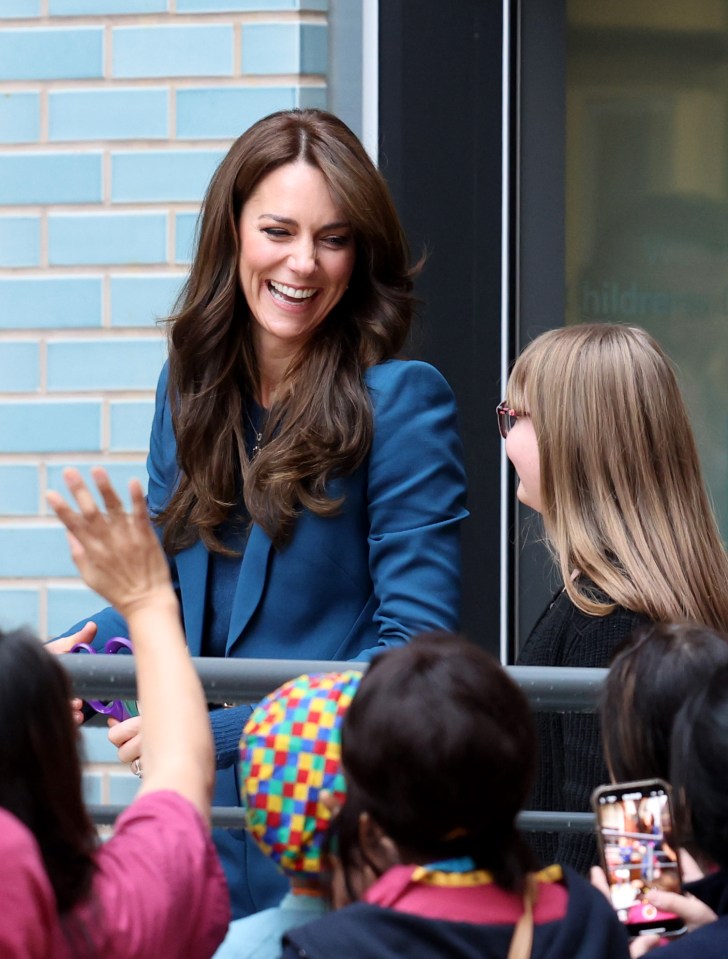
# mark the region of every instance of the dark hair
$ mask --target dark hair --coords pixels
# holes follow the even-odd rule
[[[40,642],[24,630],[0,634],[0,805],[24,824],[35,836],[61,915],[89,894],[94,868],[93,852],[96,846],[96,833],[85,807],[82,794],[78,731],[73,720],[70,705],[72,691],[66,674],[57,659],[43,648]]]
[[[620,645],[612,662],[602,694],[600,709],[605,755],[615,781],[626,781],[657,777],[670,780],[670,738],[674,717],[688,695],[705,684],[718,667],[728,663],[728,637],[705,626],[669,624],[652,624],[638,629]]]
[[[676,717],[673,730],[671,756],[671,774],[678,824],[684,837],[694,840],[696,846],[722,868],[728,868],[728,761],[728,666],[723,665],[699,688],[694,691]]]
[[[355,841],[361,812],[367,812],[381,829],[417,863],[470,854],[479,868],[491,870],[496,882],[505,888],[519,888],[533,861],[516,828],[515,820],[528,795],[535,765],[535,731],[527,698],[494,658],[465,640],[445,632],[423,634],[405,646],[388,651],[374,660],[345,716],[342,728],[342,757],[348,792],[337,823],[340,856],[345,874],[362,860]]]
[[[235,142],[214,175],[203,204],[194,263],[171,322],[169,390],[182,480],[158,521],[165,526],[165,547],[175,553],[200,538],[211,551],[227,552],[214,532],[240,498],[241,479],[246,508],[252,521],[259,524],[279,547],[290,536],[300,505],[322,516],[336,512],[341,502],[326,495],[326,482],[333,474],[346,475],[363,462],[372,442],[372,412],[362,373],[367,367],[395,356],[404,344],[414,312],[413,276],[406,239],[385,182],[355,135],[342,121],[325,111],[309,109],[278,112],[258,121]],[[248,306],[240,287],[238,225],[243,206],[264,177],[285,164],[302,161],[318,169],[350,225],[357,252],[347,291],[292,365],[267,417],[261,450],[252,461],[245,450],[245,407],[259,386]]]

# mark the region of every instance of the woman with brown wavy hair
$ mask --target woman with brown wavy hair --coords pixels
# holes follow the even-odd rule
[[[700,623],[722,632],[728,632],[728,561],[707,496],[689,418],[671,364],[657,343],[644,330],[619,325],[585,324],[546,332],[528,345],[515,364],[498,415],[507,453],[519,475],[518,499],[539,512],[563,585],[543,614],[519,654],[520,665],[607,667],[618,644],[638,626],[651,622]],[[538,809],[588,811],[591,789],[607,779],[596,716],[568,714],[540,715],[541,764],[533,802]],[[538,850],[545,860],[565,862],[585,871],[596,852],[591,836],[565,833],[539,837]]]
[[[464,516],[464,475],[453,394],[439,373],[426,363],[397,361],[413,316],[412,275],[405,238],[385,182],[354,135],[340,120],[321,110],[293,110],[261,119],[235,142],[212,179],[203,205],[195,259],[170,327],[169,361],[160,378],[149,456],[148,507],[158,523],[178,587],[188,644],[193,655],[334,660],[370,658],[378,649],[403,643],[422,629],[453,628],[458,624],[460,579],[459,525]],[[218,847],[227,868],[236,916],[278,902],[282,881],[240,832],[217,832]],[[229,806],[239,802],[234,766],[240,734],[251,707],[211,710],[219,773],[216,803]],[[132,719],[110,731],[123,762],[141,757],[140,719]],[[105,610],[83,628],[99,643],[126,630],[115,611]]]

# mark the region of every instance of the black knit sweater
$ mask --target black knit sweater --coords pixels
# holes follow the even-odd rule
[[[590,811],[590,796],[595,786],[609,781],[603,754],[598,716],[591,714],[565,713],[536,714],[539,745],[539,757],[536,783],[527,808],[554,811]],[[636,628],[647,623],[646,617],[619,606],[607,616],[600,617],[584,614],[572,602],[563,589],[554,598],[534,627],[518,658],[519,666],[609,667],[615,648]],[[538,857],[545,864],[558,862],[584,873],[596,862],[596,840],[588,833],[533,833],[529,838]]]

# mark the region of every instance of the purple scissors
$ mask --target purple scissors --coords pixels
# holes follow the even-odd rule
[[[138,709],[135,701],[125,701],[119,700],[108,702],[104,702],[96,700],[87,700],[88,704],[98,713],[109,716],[120,721],[139,715]],[[125,637],[113,637],[106,642],[102,652],[106,654],[114,654],[123,649],[132,652],[131,642]],[[97,650],[89,644],[80,642],[76,644],[70,649],[70,653],[79,653],[96,654]]]

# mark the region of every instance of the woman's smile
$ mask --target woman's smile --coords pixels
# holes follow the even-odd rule
[[[295,355],[345,294],[355,262],[355,244],[349,223],[333,197],[320,170],[300,160],[277,168],[263,179],[243,206],[239,226],[240,247],[239,278],[253,321],[254,342],[260,363],[272,356]]]

